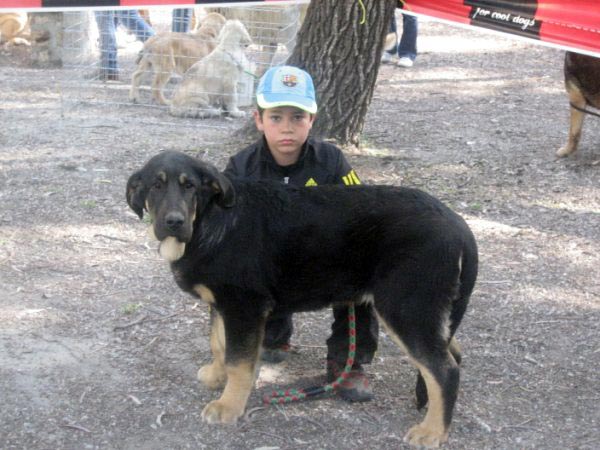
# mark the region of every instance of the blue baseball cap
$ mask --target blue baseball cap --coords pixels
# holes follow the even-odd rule
[[[317,106],[314,86],[311,76],[306,72],[296,67],[290,66],[279,66],[271,68],[261,77],[256,93],[256,97],[258,106],[265,109],[273,108],[281,106],[293,106],[312,114],[317,113]]]

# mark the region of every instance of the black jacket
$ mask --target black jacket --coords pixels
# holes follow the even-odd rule
[[[264,137],[255,143],[231,157],[224,172],[227,176],[243,178],[250,180],[272,180],[296,186],[309,186],[331,184],[343,184],[348,185],[361,184],[360,180],[348,162],[339,148],[331,144],[309,138],[304,144],[298,161],[291,166],[279,166],[274,159]]]

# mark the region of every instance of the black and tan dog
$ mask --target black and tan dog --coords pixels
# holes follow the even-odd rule
[[[576,151],[580,140],[583,123],[584,118],[589,106],[600,109],[600,58],[590,56],[567,51],[565,55],[564,66],[565,85],[570,101],[570,127],[567,143],[556,152],[557,156],[562,157],[567,156]]]
[[[214,361],[198,370],[199,379],[210,388],[225,387],[222,396],[205,407],[201,416],[210,423],[231,423],[242,415],[253,385],[265,321],[270,312],[314,310],[335,303],[372,302],[380,320],[419,371],[416,391],[419,406],[429,405],[424,421],[410,429],[405,439],[412,444],[435,447],[446,440],[458,391],[460,354],[454,335],[466,309],[477,275],[478,256],[474,237],[463,219],[433,197],[414,189],[386,186],[330,186],[295,188],[274,183],[229,180],[213,167],[182,153],[164,152],[154,157],[140,170],[131,175],[127,185],[127,202],[141,219],[145,209],[152,219],[151,232],[160,242],[160,254],[170,261],[175,279],[181,288],[211,304],[213,313],[210,342]]]

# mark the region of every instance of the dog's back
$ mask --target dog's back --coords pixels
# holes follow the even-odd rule
[[[292,188],[268,183],[236,182],[235,188],[237,193],[236,222],[248,230],[239,230],[228,239],[240,238],[239,246],[250,245],[265,248],[259,255],[268,255],[269,261],[254,261],[254,266],[261,268],[254,276],[264,279],[264,286],[271,286],[277,310],[308,310],[336,302],[359,301],[364,295],[378,293],[379,297],[385,297],[384,283],[394,283],[388,276],[394,271],[399,284],[412,284],[411,279],[420,279],[420,285],[433,289],[438,285],[440,292],[447,292],[457,286],[458,267],[464,268],[460,285],[462,297],[467,300],[473,287],[477,269],[477,250],[474,237],[463,219],[436,199],[420,191],[406,188],[386,186],[321,186],[317,188]],[[225,262],[211,267],[222,267],[227,277],[232,266]],[[269,267],[276,268],[276,273],[258,273]],[[456,274],[446,273],[450,265],[456,269]],[[229,261],[233,258],[226,252],[221,256]],[[237,247],[232,242],[228,242],[226,248]],[[204,255],[207,249],[203,248],[198,254]],[[245,240],[250,235],[255,236],[251,241]],[[433,267],[441,260],[441,267]],[[210,220],[204,224],[210,228]],[[264,230],[258,234],[254,229]]]
[[[169,32],[159,34],[152,37],[146,42],[140,58],[148,58],[151,65],[156,66],[156,70],[172,70],[182,75],[197,61],[207,55],[216,47],[221,29],[226,21],[221,15],[213,13],[205,18],[198,29],[191,33]]]
[[[564,69],[565,82],[568,89],[575,87],[585,99],[587,103],[596,108],[600,108],[600,59],[592,56],[570,52],[566,52],[565,56]]]

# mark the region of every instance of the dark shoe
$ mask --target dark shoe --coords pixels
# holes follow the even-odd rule
[[[336,391],[343,400],[351,402],[364,402],[372,400],[374,396],[373,392],[365,373],[360,364],[355,364],[352,369],[341,383],[337,386]],[[344,371],[344,367],[333,361],[329,360],[327,363],[327,382],[331,383],[335,381],[341,376]]]
[[[285,344],[277,348],[268,349],[270,348],[264,348],[261,355],[261,359],[266,362],[272,363],[276,364],[282,362],[288,358],[290,351],[290,344]]]

